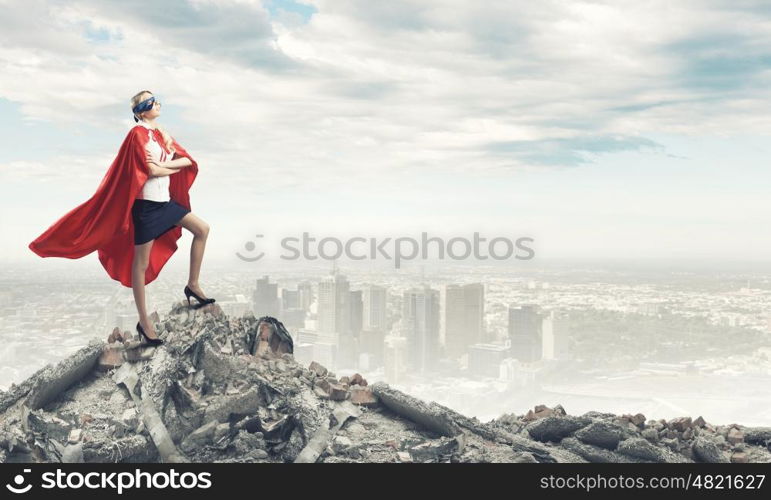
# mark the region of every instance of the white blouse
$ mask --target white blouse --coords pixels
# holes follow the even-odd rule
[[[169,187],[170,183],[170,176],[155,176],[148,178],[143,187],[141,193],[137,198],[160,202],[170,201]],[[157,162],[162,162],[171,159],[170,156],[157,141],[153,132],[153,128],[145,122],[140,120],[138,124],[148,129],[149,133],[149,141],[147,142],[146,149]]]

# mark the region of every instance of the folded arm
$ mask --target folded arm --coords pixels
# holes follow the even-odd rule
[[[180,156],[175,153],[174,157],[171,161],[161,162],[160,166],[166,168],[178,170],[184,167],[190,166],[193,164],[189,158],[182,156]]]
[[[146,156],[146,160],[150,175],[151,177],[167,176],[178,172],[181,168],[192,165],[192,163],[187,157],[176,157],[173,160],[162,162],[156,160],[148,153]]]

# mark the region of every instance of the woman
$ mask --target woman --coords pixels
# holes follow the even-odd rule
[[[142,91],[131,99],[132,112],[137,125],[130,130],[117,156],[94,195],[87,201],[69,212],[29,245],[30,249],[42,257],[79,258],[97,250],[100,262],[112,278],[132,288],[139,317],[136,330],[151,344],[162,344],[147,316],[144,287],[155,279],[163,266],[176,250],[183,226],[193,234],[188,282],[184,290],[189,306],[191,296],[197,300],[196,307],[212,303],[216,299],[207,298],[199,286],[199,275],[206,242],[210,229],[208,224],[193,214],[190,209],[189,190],[197,174],[197,163],[157,122],[162,104],[148,91]]]

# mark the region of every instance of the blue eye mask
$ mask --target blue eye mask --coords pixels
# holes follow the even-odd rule
[[[140,120],[136,116],[138,114],[152,109],[154,104],[156,101],[156,97],[152,96],[136,105],[131,111],[135,114],[134,119],[136,123]]]

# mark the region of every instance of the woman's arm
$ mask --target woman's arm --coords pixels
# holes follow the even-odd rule
[[[149,172],[150,177],[155,177],[166,176],[171,175],[177,172],[177,170],[164,167],[162,164],[166,162],[159,162],[152,157],[148,151],[146,154],[146,162]]]
[[[174,157],[171,161],[161,162],[160,166],[165,168],[178,170],[185,167],[192,165],[192,162],[186,157],[179,156],[175,153]]]
[[[148,162],[148,167],[150,172],[150,176],[155,177],[168,176],[176,173],[179,171],[176,169],[172,169],[161,166],[153,162]]]

